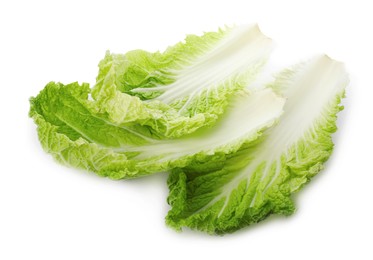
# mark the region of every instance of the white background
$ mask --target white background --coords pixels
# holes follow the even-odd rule
[[[373,259],[373,202],[372,139],[373,69],[372,10],[367,1],[247,1],[230,0],[222,1],[140,1],[0,1],[0,105],[1,109],[0,146],[0,259],[232,259]],[[351,83],[347,90],[346,108],[340,115],[338,122],[340,129],[335,136],[336,149],[325,170],[295,197],[298,210],[292,217],[272,217],[260,224],[223,237],[213,236],[187,230],[178,234],[164,225],[164,217],[169,208],[167,202],[166,173],[136,180],[115,182],[57,164],[50,156],[43,152],[38,142],[34,124],[28,117],[28,97],[36,95],[49,80],[69,83],[74,81],[94,83],[98,62],[107,50],[122,53],[132,49],[160,50],[183,39],[186,33],[199,34],[204,31],[215,30],[220,26],[257,22],[264,33],[276,41],[272,62],[284,65],[310,58],[313,54],[325,52],[333,58],[344,62],[350,74]]]

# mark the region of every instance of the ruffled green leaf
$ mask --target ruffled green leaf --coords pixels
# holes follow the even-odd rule
[[[202,36],[190,35],[186,37],[185,41],[170,47],[162,53],[158,52],[152,53],[141,50],[131,51],[125,54],[112,54],[108,52],[99,65],[99,73],[96,84],[92,91],[92,98],[98,102],[99,112],[105,115],[110,122],[118,124],[138,123],[142,125],[149,126],[151,131],[158,135],[172,138],[191,133],[201,127],[212,125],[224,111],[228,103],[228,99],[254,79],[256,74],[267,59],[272,48],[272,41],[262,34],[256,26],[240,26],[203,34]],[[139,102],[141,98],[145,102]]]
[[[344,95],[344,90],[349,81],[343,65],[323,55],[278,75],[276,80],[270,86],[287,98],[283,113],[278,124],[267,131],[259,141],[243,147],[238,153],[226,155],[219,163],[193,164],[181,169],[174,170],[169,177],[168,182],[170,193],[168,201],[172,208],[169,212],[166,219],[168,225],[178,230],[185,227],[218,234],[227,233],[258,222],[272,214],[291,215],[294,211],[295,207],[291,198],[293,193],[301,189],[314,176],[322,169],[324,163],[332,153],[333,145],[331,136],[337,129],[336,124],[337,114],[343,107],[339,104]]]
[[[153,135],[137,125],[127,126],[116,125],[99,116],[100,113],[96,111],[96,103],[87,99],[90,90],[87,84],[80,85],[76,83],[65,85],[51,82],[40,93],[37,97],[31,99],[31,106],[30,115],[38,126],[38,135],[43,148],[59,161],[65,164],[97,173],[102,176],[107,176],[114,179],[131,178],[207,161],[218,161],[227,154],[236,152],[240,147],[257,139],[261,134],[262,130],[272,126],[281,113],[284,102],[283,98],[278,97],[273,91],[265,90],[249,94],[244,91],[233,97],[227,111],[212,128],[204,127],[192,134],[178,139],[162,139]]]

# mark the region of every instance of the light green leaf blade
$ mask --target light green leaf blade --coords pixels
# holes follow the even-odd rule
[[[213,127],[205,127],[188,136],[182,138],[161,140],[143,132],[137,131],[136,126],[130,127],[116,126],[96,116],[95,112],[87,98],[89,88],[85,83],[81,86],[76,83],[65,86],[61,84],[51,83],[35,98],[31,99],[31,108],[30,115],[38,126],[38,135],[43,148],[60,162],[75,167],[95,172],[99,175],[109,177],[113,179],[132,178],[194,164],[209,161],[219,162],[227,154],[234,153],[244,145],[257,139],[263,130],[273,125],[282,112],[284,99],[279,97],[271,90],[262,90],[250,94],[244,91],[233,97],[227,111]]]
[[[226,156],[221,164],[213,164],[191,165],[184,168],[174,170],[169,177],[168,182],[170,193],[168,201],[172,207],[167,216],[166,221],[168,225],[178,230],[185,227],[218,234],[231,232],[259,221],[272,214],[279,214],[288,215],[293,213],[295,208],[291,198],[292,194],[300,189],[323,168],[323,164],[331,155],[333,148],[333,144],[331,136],[336,130],[337,113],[343,108],[339,103],[344,96],[344,90],[349,81],[343,65],[326,56],[322,56],[279,74],[271,87],[286,97],[287,101],[284,107],[284,112],[277,125],[265,132],[264,136],[255,143],[246,146],[237,153]]]
[[[201,127],[213,124],[224,111],[228,103],[228,99],[254,79],[257,73],[266,61],[272,49],[272,41],[261,33],[260,29],[256,26],[239,26],[213,32],[206,33],[201,36],[188,35],[185,40],[169,48],[162,53],[158,52],[152,53],[141,50],[132,51],[123,55],[107,53],[105,57],[99,64],[99,73],[96,84],[92,91],[92,97],[99,103],[98,110],[110,121],[116,124],[138,123],[142,125],[150,126],[152,131],[159,135],[172,138],[191,133]],[[143,102],[132,96],[138,96]]]

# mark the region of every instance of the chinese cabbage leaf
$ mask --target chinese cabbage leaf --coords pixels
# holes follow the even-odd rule
[[[191,164],[182,169],[175,169],[169,177],[168,182],[170,191],[168,202],[172,207],[167,216],[166,221],[168,225],[178,230],[184,227],[220,234],[234,231],[260,221],[272,214],[291,215],[295,209],[291,196],[307,183],[322,169],[324,163],[332,153],[333,145],[331,136],[337,129],[336,125],[337,113],[343,108],[340,104],[348,79],[343,65],[326,56],[322,56],[279,74],[270,87],[287,98],[282,115],[278,124],[265,132],[260,140],[244,147],[236,153],[226,156],[224,163]]]

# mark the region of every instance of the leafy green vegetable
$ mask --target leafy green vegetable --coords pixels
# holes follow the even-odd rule
[[[262,130],[272,125],[281,114],[284,100],[276,95],[273,91],[267,90],[258,91],[250,94],[242,90],[231,101],[226,112],[212,128],[204,127],[194,133],[178,139],[166,139],[162,140],[149,137],[141,126],[135,125],[126,127],[116,125],[97,115],[95,102],[88,99],[89,88],[88,84],[73,83],[65,86],[59,83],[50,82],[36,97],[31,99],[31,106],[30,115],[38,126],[38,133],[40,141],[45,151],[52,154],[57,160],[65,164],[95,172],[100,175],[109,177],[114,179],[131,178],[157,172],[165,171],[178,167],[184,167],[193,162],[215,161],[219,163],[221,157],[238,150],[241,146],[254,140],[261,134]]]
[[[203,34],[202,36],[188,35],[185,41],[170,47],[162,53],[158,52],[152,53],[141,50],[131,51],[123,55],[107,53],[104,59],[100,62],[97,82],[92,91],[92,98],[98,102],[97,111],[111,123],[122,125],[133,123],[148,126],[149,131],[156,135],[171,138],[180,137],[193,132],[201,127],[212,125],[224,111],[228,103],[229,98],[252,81],[260,68],[266,61],[272,48],[272,41],[263,35],[256,26],[240,26]],[[145,101],[140,103],[140,99]]]
[[[340,104],[348,79],[343,65],[323,55],[279,74],[273,83],[261,88],[252,83],[267,59],[272,48],[272,41],[261,33],[257,26],[239,26],[206,33],[201,36],[189,35],[184,41],[168,48],[163,52],[150,53],[142,50],[134,50],[122,55],[107,53],[99,65],[99,72],[93,89],[87,84],[72,83],[67,85],[51,82],[35,97],[30,99],[30,115],[36,124],[39,138],[43,149],[61,163],[93,172],[114,179],[134,178],[158,172],[171,171],[168,180],[170,193],[168,199],[171,209],[166,218],[166,223],[177,230],[187,227],[215,234],[228,233],[260,221],[272,214],[291,215],[295,208],[291,197],[322,169],[333,150],[332,133],[336,131],[337,113],[343,108]]]
[[[212,163],[190,164],[186,168],[174,170],[168,180],[170,192],[168,202],[172,207],[166,218],[167,225],[179,230],[184,227],[220,234],[234,231],[257,222],[272,214],[291,215],[294,211],[294,205],[291,199],[292,194],[300,189],[323,168],[323,164],[331,155],[333,148],[331,134],[337,130],[336,125],[337,113],[343,108],[340,104],[348,79],[343,65],[324,56],[315,59],[279,74],[274,82],[270,87],[287,98],[283,114],[278,124],[267,131],[260,140],[245,146],[236,153],[225,156],[219,164]]]

